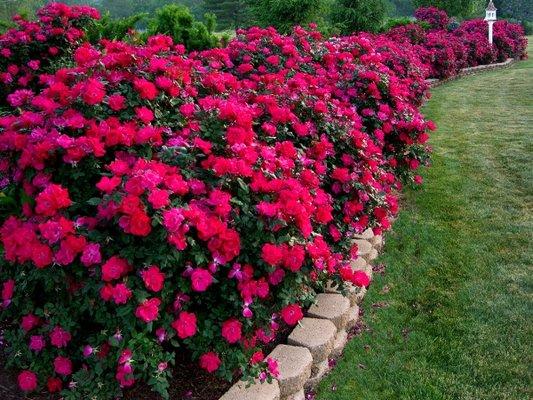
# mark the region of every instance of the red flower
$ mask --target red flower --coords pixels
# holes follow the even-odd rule
[[[257,351],[251,356],[250,360],[250,364],[253,365],[254,365],[264,360],[264,355],[262,351]]]
[[[98,104],[102,102],[106,94],[104,86],[98,79],[90,78],[86,83],[82,95],[84,102],[89,105],[94,105]]]
[[[293,272],[299,271],[303,264],[305,257],[305,249],[301,245],[296,245],[292,247],[287,247],[284,252],[283,265],[287,268]]]
[[[72,203],[71,199],[70,201],[68,190],[63,188],[59,185],[53,184],[49,184],[36,198],[36,206],[35,211],[39,214],[46,216],[52,216],[60,209],[69,207]]]
[[[283,248],[274,244],[267,243],[263,245],[261,257],[266,263],[270,265],[275,266],[280,264],[283,258]]]
[[[154,209],[160,209],[167,206],[169,203],[169,192],[165,190],[158,189],[154,189],[150,194],[148,197],[148,200]]]
[[[54,377],[49,377],[47,381],[47,387],[49,392],[52,393],[60,392],[62,388],[62,383],[61,379]]]
[[[158,91],[155,85],[151,82],[144,79],[134,79],[134,86],[137,91],[142,99],[150,100],[154,100],[158,95]]]
[[[208,287],[212,284],[213,279],[211,274],[207,270],[199,268],[196,268],[192,273],[190,278],[193,290],[198,292],[202,292],[206,291]]]
[[[222,326],[222,335],[228,343],[232,344],[237,342],[241,339],[242,333],[242,323],[235,319],[231,319],[224,322]]]
[[[154,292],[159,292],[163,287],[165,276],[160,270],[157,266],[152,265],[145,270],[140,273],[146,288]]]
[[[149,108],[145,107],[138,107],[134,110],[137,116],[144,124],[148,124],[153,121],[154,117],[153,113]]]
[[[70,375],[72,372],[72,363],[70,359],[62,356],[57,356],[54,360],[54,370],[57,374],[61,375],[66,376]]]
[[[110,281],[118,279],[127,273],[131,269],[127,261],[117,256],[112,256],[102,267],[102,279],[105,281]]]
[[[303,317],[303,314],[300,306],[296,304],[291,304],[282,309],[281,314],[282,319],[289,325],[292,326],[296,325]]]
[[[96,185],[96,187],[100,190],[105,193],[111,193],[121,182],[121,178],[116,176],[111,177],[111,178],[103,176],[100,180]]]
[[[119,111],[125,108],[125,104],[126,98],[123,96],[119,94],[114,94],[108,97],[108,104],[110,108],[114,111]]]
[[[21,325],[21,328],[26,332],[28,332],[34,328],[39,325],[40,321],[39,317],[36,316],[32,314],[28,314],[22,317]]]
[[[357,286],[362,287],[367,287],[370,283],[370,279],[368,275],[365,272],[361,271],[354,271],[353,278],[352,282]]]
[[[55,326],[50,334],[51,344],[56,347],[58,348],[62,348],[67,346],[69,341],[71,340],[71,336],[70,333],[64,330],[59,326]]]
[[[40,352],[46,345],[44,338],[40,335],[33,335],[30,337],[30,341],[29,348],[32,350],[36,352]]]
[[[158,298],[151,298],[153,299],[148,299],[142,302],[137,308],[135,313],[136,317],[142,320],[143,322],[148,323],[157,319],[159,312],[159,307],[162,301]]]
[[[130,299],[132,295],[132,291],[127,287],[125,283],[119,283],[113,287],[111,287],[111,295],[115,304],[126,304],[129,299]]]
[[[221,363],[221,361],[217,353],[212,352],[208,352],[200,356],[199,363],[200,367],[205,370],[211,373],[215,371],[220,367]]]
[[[34,372],[27,370],[21,372],[18,376],[18,384],[21,390],[28,392],[34,391],[37,387],[38,382],[37,380],[37,376]]]
[[[178,335],[181,339],[184,339],[195,335],[197,330],[196,321],[197,321],[195,313],[190,313],[183,311],[179,315],[177,320],[175,320],[171,325],[176,331]]]

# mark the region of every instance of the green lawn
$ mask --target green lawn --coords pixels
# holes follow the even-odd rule
[[[438,129],[430,141],[434,148],[433,165],[424,173],[425,185],[420,191],[407,191],[402,211],[388,238],[381,261],[387,266],[385,276],[377,276],[364,303],[367,331],[350,342],[336,368],[320,385],[317,391],[317,400],[452,399],[533,399],[533,60],[517,63],[510,69],[488,72],[454,81],[433,90],[433,97],[425,108],[426,115],[437,123]],[[371,307],[378,302],[386,304],[384,308]]]

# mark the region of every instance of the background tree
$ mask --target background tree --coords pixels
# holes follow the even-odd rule
[[[323,15],[326,13],[324,0],[248,0],[251,5],[256,22],[263,26],[275,26],[280,32],[285,33],[290,32],[295,25],[305,25],[311,22],[315,22],[320,23],[323,19]]]
[[[247,0],[203,0],[203,10],[206,12],[215,14],[217,18],[217,24],[221,29],[236,28],[245,26],[250,20],[250,8]]]
[[[533,0],[495,0],[494,2],[499,11],[500,15],[513,18],[518,20],[525,21],[533,21]]]
[[[148,26],[147,35],[164,34],[171,36],[175,43],[181,43],[189,50],[198,50],[215,47],[219,41],[217,39],[202,22],[196,21],[188,8],[180,5],[171,4],[158,9],[156,13],[155,18],[151,19]],[[210,27],[214,28],[213,23],[210,23]]]
[[[386,15],[386,8],[383,0],[338,0],[332,11],[332,20],[339,28],[342,33],[347,35],[359,31],[363,31],[376,32],[380,30]]]

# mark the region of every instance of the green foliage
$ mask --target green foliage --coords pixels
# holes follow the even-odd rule
[[[382,28],[382,31],[386,32],[387,31],[396,27],[400,26],[407,25],[414,22],[413,18],[407,17],[396,17],[394,18],[389,18],[385,23]]]
[[[497,8],[500,15],[506,17],[511,17],[521,21],[533,21],[533,0],[495,0],[494,3]]]
[[[245,26],[250,20],[251,14],[250,7],[247,0],[203,0],[203,11],[215,14],[217,19],[218,24],[221,29],[225,29],[241,27]]]
[[[322,0],[259,0],[255,1],[250,1],[255,18],[258,23],[263,26],[275,26],[280,32],[285,33],[290,32],[294,26],[298,25],[302,26],[312,22],[318,23],[323,22],[322,16],[325,12],[325,2]]]
[[[87,32],[87,35],[90,42],[95,43],[102,39],[117,40],[122,40],[126,39],[131,31],[135,29],[136,25],[147,17],[147,14],[136,14],[128,17],[120,18],[112,18],[109,11],[102,16],[100,20],[94,22]]]
[[[0,2],[0,22],[5,23],[11,21],[12,17],[17,14],[21,14],[32,15],[38,8],[43,6],[45,2],[44,0],[4,0]]]
[[[412,16],[414,13],[414,7],[411,0],[386,0],[392,10],[388,15],[401,16]]]
[[[426,7],[433,6],[441,9],[446,11],[449,16],[468,17],[474,14],[476,9],[478,8],[478,0],[413,0],[413,4],[417,7]]]
[[[523,21],[522,24],[523,27],[526,35],[533,35],[533,21]]]
[[[386,10],[383,0],[338,0],[332,11],[332,20],[339,28],[343,34],[350,34],[354,32],[363,31],[376,32],[380,30],[384,20]]]
[[[196,21],[188,8],[183,6],[175,5],[167,5],[156,11],[156,16],[149,21],[147,35],[164,34],[171,36],[175,43],[181,43],[189,50],[198,50],[216,47],[218,41],[216,37],[212,34],[204,23]],[[212,30],[214,22],[212,21],[208,23]]]

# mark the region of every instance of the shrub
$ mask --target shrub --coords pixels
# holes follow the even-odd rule
[[[337,0],[332,12],[332,19],[335,24],[339,26],[342,33],[348,35],[359,31],[378,32],[381,28],[385,18],[385,6],[382,0]]]
[[[13,19],[16,25],[1,36],[0,41],[0,52],[2,56],[0,60],[0,107],[5,107],[7,103],[7,94],[16,89],[32,89],[40,87],[42,83],[38,79],[40,75],[51,73],[61,67],[65,59],[71,56],[73,50],[83,41],[86,28],[95,20],[99,18],[98,10],[85,6],[75,6],[71,7],[58,3],[52,3],[37,11],[38,21],[28,21],[18,16]]]
[[[217,37],[210,32],[205,24],[194,20],[194,18],[187,7],[173,4],[162,7],[156,11],[156,16],[149,23],[147,34],[150,35],[162,34],[170,36],[175,43],[181,43],[189,50],[200,50],[217,46]],[[213,29],[213,21],[209,24]]]
[[[409,24],[413,23],[413,19],[409,17],[398,17],[394,18],[388,18],[382,28],[382,31],[387,32],[392,29],[401,26],[409,25]]]
[[[20,357],[10,357],[10,364],[20,369],[26,390],[53,380],[54,390],[72,378],[78,385],[65,391],[64,398],[111,397],[142,379],[164,395],[174,347],[185,347],[203,368],[229,379],[238,368],[248,377],[276,375],[275,361],[262,358],[258,345],[272,340],[280,324],[294,325],[327,279],[367,286],[368,277],[347,267],[356,250],[349,237],[371,225],[378,232],[388,228],[398,203],[391,189],[397,184],[392,159],[383,160],[384,135],[396,131],[411,142],[410,129],[424,129],[424,121],[401,122],[377,129],[392,111],[377,102],[378,92],[368,99],[367,124],[376,128],[366,133],[352,103],[345,101],[336,74],[318,80],[322,65],[309,57],[311,40],[319,36],[300,31],[293,37],[284,37],[270,30],[270,42],[262,44],[273,53],[259,52],[253,32],[241,42],[188,59],[164,35],[150,38],[146,47],[105,40],[102,50],[86,44],[75,51],[76,66],[59,71],[47,80],[44,91],[31,93],[15,91],[8,101],[20,111],[0,118],[2,154],[9,162],[10,187],[23,188],[28,200],[0,227],[0,237],[5,253],[0,275],[3,302],[2,319],[12,321],[5,334],[10,353],[20,352]],[[391,97],[385,74],[377,79],[372,66],[361,66],[361,74],[367,69],[365,85],[376,91],[378,82]],[[234,75],[213,58],[228,53],[236,68]],[[358,78],[338,53],[338,62],[350,79]],[[248,57],[256,62],[257,74],[247,71]],[[285,64],[292,74],[277,68]],[[400,163],[410,161],[403,154]]]
[[[136,14],[128,17],[120,18],[112,18],[109,13],[105,13],[99,20],[95,20],[87,29],[87,40],[93,43],[97,43],[101,40],[125,40],[138,35],[135,31],[137,24],[143,21],[147,18],[148,14]]]
[[[447,28],[450,22],[450,20],[446,12],[438,8],[434,7],[420,7],[415,12],[415,18],[420,21],[423,21],[429,24],[430,29],[439,30],[443,30]]]
[[[272,26],[282,33],[290,33],[294,26],[298,25],[302,26],[311,23],[320,22],[325,11],[325,4],[324,0],[258,0],[251,3],[254,16],[254,20],[263,26]]]
[[[446,12],[448,15],[462,17],[469,17],[475,9],[477,5],[477,0],[413,0],[413,4],[417,7],[426,8],[437,8]]]

